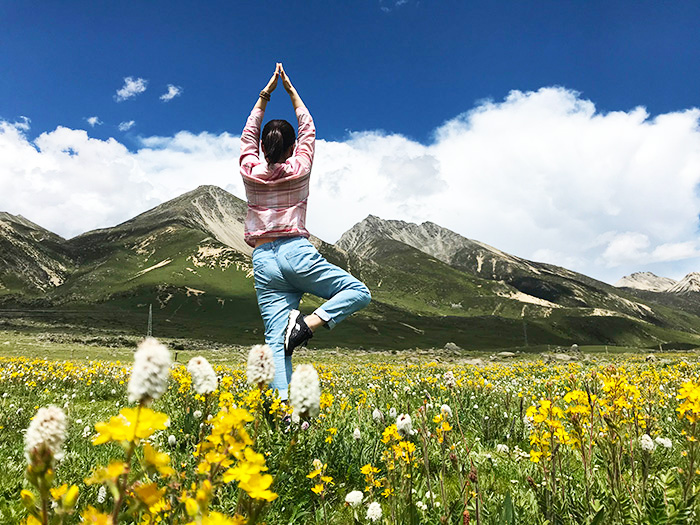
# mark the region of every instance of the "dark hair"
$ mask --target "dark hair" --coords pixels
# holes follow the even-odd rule
[[[284,154],[294,143],[296,139],[294,128],[285,120],[270,120],[264,127],[262,133],[262,142],[264,149],[266,159],[269,165],[280,162]]]

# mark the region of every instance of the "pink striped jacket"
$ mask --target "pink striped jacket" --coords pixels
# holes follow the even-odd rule
[[[241,137],[240,154],[240,171],[245,187],[248,204],[244,237],[247,244],[254,246],[256,239],[263,237],[280,237],[297,236],[310,237],[305,227],[307,201],[309,193],[309,182],[315,147],[315,129],[313,120],[307,108],[301,107],[296,109],[298,124],[297,144],[293,155],[283,163],[268,165],[260,153],[260,129],[264,111],[258,108],[254,108],[247,120]]]

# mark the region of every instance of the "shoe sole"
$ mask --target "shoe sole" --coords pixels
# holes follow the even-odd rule
[[[284,346],[285,355],[286,354],[290,353],[289,346],[289,342],[293,328],[296,323],[300,313],[298,310],[293,310],[289,312],[288,321],[285,333]]]

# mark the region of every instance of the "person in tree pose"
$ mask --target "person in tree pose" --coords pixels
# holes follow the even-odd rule
[[[257,299],[265,327],[265,342],[272,348],[275,364],[275,376],[272,387],[278,390],[281,400],[287,400],[289,382],[292,374],[291,359],[294,348],[306,344],[320,326],[331,328],[351,314],[368,305],[371,299],[370,292],[364,284],[344,270],[327,262],[309,241],[305,222],[310,178],[315,146],[315,126],[310,114],[279,62],[270,80],[262,91],[247,121],[241,137],[240,171],[244,184],[248,203],[244,239],[254,249],[252,258]],[[260,138],[260,127],[267,104],[280,78],[295,110],[298,121],[298,141],[291,123],[284,120],[270,120],[264,127]],[[302,295],[307,292],[326,299],[325,303],[307,317],[297,311]]]

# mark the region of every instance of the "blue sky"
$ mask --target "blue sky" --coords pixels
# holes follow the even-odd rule
[[[339,139],[349,130],[383,129],[428,142],[435,127],[484,98],[502,99],[512,89],[527,91],[555,84],[579,91],[603,110],[628,110],[640,104],[655,114],[697,105],[700,55],[700,2],[517,2],[407,1],[401,5],[385,0],[358,2],[297,1],[283,2],[3,2],[0,6],[0,116],[6,119],[29,116],[35,133],[59,126],[86,127],[84,117],[96,115],[106,124],[92,133],[101,138],[116,134],[119,122],[135,120],[134,133],[165,136],[181,130],[237,133],[247,111],[277,61],[282,61],[317,119],[320,138]],[[112,97],[127,76],[148,79],[147,92],[117,105]],[[183,88],[182,96],[165,105],[157,99],[170,83]],[[279,96],[269,110],[289,116],[286,101]]]
[[[94,228],[112,225],[201,184],[217,184],[244,198],[237,172],[238,137],[249,111],[277,62],[281,60],[314,117],[319,136],[308,220],[312,232],[330,242],[368,214],[417,222],[430,220],[514,254],[561,265],[612,282],[631,271],[650,270],[676,279],[700,267],[698,216],[700,212],[700,100],[700,2],[487,2],[366,0],[361,2],[308,2],[0,2],[0,210],[19,213],[66,237]],[[295,119],[281,87],[268,107],[268,117]],[[132,96],[117,100],[131,78]]]

